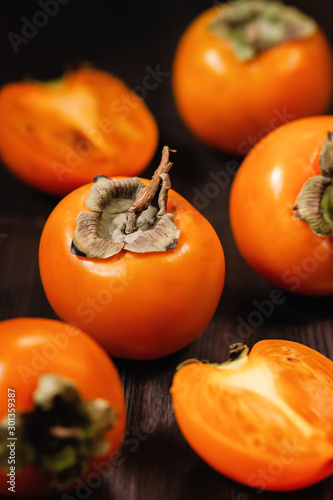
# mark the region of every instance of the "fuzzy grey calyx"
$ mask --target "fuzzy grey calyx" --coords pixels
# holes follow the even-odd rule
[[[160,174],[160,180],[161,184],[153,199],[146,208],[135,216],[135,231],[127,233],[128,220],[131,215],[131,208],[137,199],[145,192],[146,188],[142,181],[137,177],[118,180],[108,178],[104,176],[97,176],[89,193],[86,203],[90,211],[80,212],[77,218],[77,224],[73,237],[71,252],[76,255],[84,256],[91,258],[106,259],[118,254],[121,250],[125,250],[137,253],[156,252],[165,251],[175,247],[180,232],[173,222],[174,216],[166,212],[167,193],[171,186],[168,174]]]
[[[329,131],[322,145],[319,160],[319,166],[321,175],[310,177],[303,186],[296,200],[295,206],[293,208],[295,217],[305,222],[307,222],[315,234],[324,237],[333,232],[333,138],[333,133]]]
[[[321,236],[327,236],[332,231],[333,226],[325,220],[321,205],[321,201],[327,188],[331,183],[330,179],[320,175],[318,176],[314,176],[308,179],[303,186],[297,198],[294,209],[296,210],[294,215],[303,221],[307,222],[315,233]]]

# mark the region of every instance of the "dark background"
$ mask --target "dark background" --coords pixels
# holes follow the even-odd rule
[[[142,175],[149,178],[158,162],[162,145],[167,144],[178,151],[172,173],[172,187],[193,203],[214,226],[222,242],[226,259],[226,283],[220,304],[212,321],[200,338],[179,352],[160,360],[149,362],[115,360],[125,386],[128,414],[128,435],[123,447],[123,459],[113,467],[112,475],[100,488],[91,487],[88,492],[81,490],[71,496],[79,498],[126,500],[200,500],[204,498],[215,500],[331,500],[333,496],[333,478],[302,491],[287,493],[258,492],[230,480],[211,469],[190,448],[181,436],[174,419],[169,391],[175,368],[183,360],[193,357],[219,362],[227,356],[229,334],[236,336],[239,315],[245,320],[255,308],[253,301],[267,299],[273,287],[256,275],[241,258],[232,239],[228,216],[228,200],[231,182],[215,196],[210,197],[205,207],[196,205],[195,188],[203,194],[212,173],[223,171],[230,160],[241,160],[211,150],[194,139],[182,124],[173,103],[170,75],[154,90],[148,92],[146,102],[156,118],[160,133],[160,144],[154,159]],[[1,24],[1,84],[27,77],[46,79],[60,76],[66,66],[84,61],[92,62],[97,68],[108,70],[125,80],[130,87],[141,85],[147,66],[154,68],[159,64],[162,71],[170,72],[175,48],[181,34],[194,17],[210,6],[212,2],[171,0],[167,2],[125,2],[70,0],[26,45],[21,44],[16,55],[7,37],[8,32],[21,33],[24,15],[30,20],[40,8],[37,1],[2,3]],[[40,282],[37,257],[39,240],[44,223],[58,201],[26,187],[0,166],[0,320],[20,316],[56,317],[46,299]],[[249,346],[263,338],[283,338],[301,342],[314,348],[333,359],[333,318],[331,298],[311,298],[286,294],[286,299],[248,338]],[[333,44],[332,16],[333,7],[328,1],[298,0],[293,3],[318,21]],[[132,439],[139,429],[141,438]]]

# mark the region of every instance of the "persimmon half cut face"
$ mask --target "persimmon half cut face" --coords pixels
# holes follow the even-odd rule
[[[111,176],[121,175],[130,176],[138,174],[147,166],[156,150],[158,134],[156,122],[146,105],[123,81],[108,73],[91,68],[83,68],[67,74],[59,80],[46,83],[38,82],[24,82],[7,84],[0,90],[0,113],[2,117],[0,127],[0,145],[2,160],[15,175],[32,186],[50,194],[63,195],[82,185],[92,181],[95,175],[101,174]]]
[[[287,491],[309,486],[333,473],[333,362],[313,349],[295,342],[280,340],[265,340],[257,343],[248,355],[248,348],[242,344],[233,344],[228,361],[221,364],[210,364],[190,361],[179,368],[174,378],[171,390],[176,420],[186,440],[205,461],[218,471],[237,481],[260,490]]]

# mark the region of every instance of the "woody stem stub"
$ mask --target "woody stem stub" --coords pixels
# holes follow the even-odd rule
[[[168,190],[170,189],[171,185],[167,174],[173,164],[169,160],[169,151],[176,152],[168,148],[168,146],[163,146],[162,155],[160,165],[156,170],[149,184],[129,209],[128,212],[129,213],[125,230],[125,234],[132,234],[137,228],[137,221],[143,211],[147,209],[155,196],[162,181],[161,194],[160,192],[159,200],[165,207],[167,202]],[[164,215],[162,214],[160,209],[158,216]]]

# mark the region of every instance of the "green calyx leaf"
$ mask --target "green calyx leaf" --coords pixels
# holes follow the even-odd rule
[[[306,181],[301,190],[296,200],[294,207],[294,216],[299,219],[309,224],[314,233],[320,236],[324,237],[333,232],[333,188],[332,184],[333,176],[333,132],[328,132],[327,136],[322,146],[319,162],[320,171],[322,175],[313,176]]]
[[[328,179],[322,176],[314,176],[307,181],[302,188],[297,198],[294,208],[295,211],[294,216],[308,223],[313,231],[320,236],[326,236],[332,231],[332,225],[326,221],[321,208],[321,201],[327,188],[330,183]]]
[[[320,206],[323,217],[325,221],[330,227],[332,230],[333,228],[333,187],[332,183],[327,186],[327,187],[322,197]]]
[[[279,44],[295,39],[307,38],[313,35],[317,28],[316,24],[312,19],[293,7],[286,6],[282,3],[278,1],[260,0],[235,0],[221,6],[218,17],[210,24],[209,29],[217,35],[228,40],[232,49],[239,60],[245,62],[252,59],[261,53]]]
[[[38,386],[33,395],[35,406],[34,410],[17,415],[15,427],[15,465],[17,470],[29,464],[33,465],[49,478],[51,490],[59,490],[71,483],[84,472],[89,459],[108,451],[109,445],[105,438],[106,433],[114,426],[117,416],[107,401],[99,398],[91,401],[83,401],[72,381],[54,374],[45,374],[40,377]],[[6,418],[0,425],[0,466],[8,470],[8,422]]]
[[[321,174],[325,177],[332,179],[333,175],[333,132],[328,132],[327,136],[323,144],[321,149],[319,163]]]

